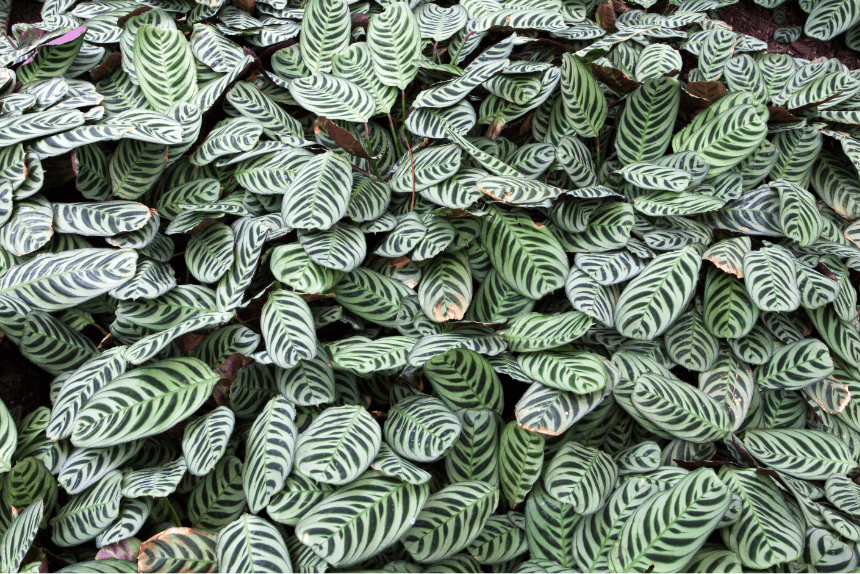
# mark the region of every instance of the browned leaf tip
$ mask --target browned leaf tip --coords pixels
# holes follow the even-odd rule
[[[114,52],[109,55],[90,71],[90,75],[94,83],[101,78],[111,72],[119,66],[121,62],[121,54],[118,52]]]
[[[615,29],[616,25],[616,16],[614,6],[612,3],[599,4],[596,13],[596,19],[598,24],[603,30],[610,31]]]
[[[226,380],[231,382],[231,383],[235,381],[238,375],[238,371],[253,362],[253,359],[245,356],[239,353],[233,353],[218,367],[212,370],[220,376],[221,380]]]
[[[188,333],[178,337],[174,340],[183,355],[190,353],[196,350],[205,339],[206,335],[199,333]]]
[[[800,121],[800,120],[784,107],[773,106],[768,108],[769,115],[768,124],[775,124],[792,123]]]
[[[605,84],[614,91],[622,95],[626,95],[641,87],[640,83],[632,79],[620,70],[591,63],[590,67],[596,79]]]
[[[314,129],[315,133],[324,132],[336,142],[341,148],[351,155],[370,161],[373,160],[367,153],[360,142],[349,132],[323,116],[314,121]]]
[[[726,86],[720,82],[690,82],[681,92],[681,97],[680,106],[684,115],[691,118],[729,93]]]
[[[153,9],[151,7],[147,7],[143,6],[145,7],[140,7],[125,15],[117,19],[117,26],[123,29],[128,20],[135,16],[145,13]]]

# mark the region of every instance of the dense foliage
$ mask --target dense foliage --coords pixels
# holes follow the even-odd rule
[[[856,280],[860,264],[860,87],[857,73],[836,60],[808,61],[767,52],[767,42],[731,30],[715,12],[736,0],[611,0],[467,0],[447,6],[425,2],[294,0],[44,0],[40,22],[11,24],[0,46],[0,330],[36,365],[54,376],[49,406],[23,413],[0,404],[0,570],[7,572],[308,572],[369,570],[395,572],[633,572],[848,571],[860,566],[860,433],[860,334]],[[855,0],[800,0],[806,26],[781,28],[773,40],[785,43],[804,35],[860,47],[860,4]],[[786,0],[757,0],[783,22]],[[0,0],[1,22],[15,9]]]

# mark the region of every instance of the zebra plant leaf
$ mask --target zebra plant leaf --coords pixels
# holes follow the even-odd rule
[[[71,497],[66,505],[61,508],[50,522],[52,529],[52,541],[60,547],[71,547],[93,539],[116,518],[119,512],[122,475],[118,469],[107,474],[97,483],[82,492]]]
[[[561,79],[561,95],[564,106],[564,113],[576,134],[582,137],[597,137],[606,119],[608,112],[606,99],[591,72],[579,58],[572,54],[565,54],[562,60]]]
[[[586,515],[594,513],[605,503],[615,486],[618,470],[612,459],[604,452],[584,446],[574,441],[568,441],[555,455],[546,466],[543,478],[543,485],[549,495],[564,503],[571,504],[578,514]]]
[[[429,498],[429,484],[415,485],[377,471],[368,471],[357,480],[344,486],[311,509],[296,525],[296,537],[327,563],[337,567],[348,567],[380,552],[396,543],[415,524]],[[393,528],[375,528],[382,524],[391,524]]]
[[[282,489],[285,481],[293,466],[298,432],[294,423],[295,407],[284,398],[279,396],[271,399],[255,420],[248,434],[242,484],[250,508],[256,512],[268,505],[273,495]]]
[[[405,2],[391,2],[383,12],[371,18],[367,31],[367,42],[371,52],[374,69],[380,81],[387,86],[395,87],[404,90],[418,73],[418,68],[415,62],[420,56],[421,48],[421,34],[419,26],[413,13]]]
[[[192,97],[198,89],[191,47],[186,41],[182,32],[145,24],[138,29],[134,41],[135,73],[143,93],[151,107],[158,111],[164,111],[174,103],[191,101]]]
[[[36,537],[44,511],[44,503],[42,499],[37,499],[21,512],[0,538],[0,565],[8,572],[17,572]]]
[[[830,434],[808,429],[749,430],[744,439],[744,445],[750,455],[770,467],[803,480],[825,480],[833,474],[846,474],[857,465],[851,458],[845,443]]]
[[[651,340],[665,332],[674,321],[680,316],[693,294],[701,262],[702,249],[700,244],[694,243],[679,250],[661,255],[650,262],[646,268],[624,288],[616,304],[615,325],[621,334],[640,340]]]
[[[283,368],[291,368],[303,359],[312,359],[316,354],[316,336],[312,317],[307,303],[294,293],[285,291],[272,292],[262,311],[261,325],[267,350],[274,363]]]
[[[385,440],[395,453],[409,460],[417,462],[430,462],[441,459],[453,446],[460,434],[461,428],[460,422],[454,413],[448,409],[442,401],[426,395],[417,394],[405,398],[393,405],[384,426]]]
[[[76,416],[71,439],[77,447],[110,446],[153,435],[165,430],[187,417],[204,403],[219,377],[197,358],[177,358],[162,361],[127,372],[115,378],[92,395],[84,404]]]
[[[301,105],[319,116],[324,116],[329,119],[362,122],[366,122],[374,112],[376,104],[372,94],[363,88],[347,80],[339,78],[323,72],[318,72],[309,76],[291,81],[289,88],[290,94]]]
[[[311,0],[305,5],[301,25],[301,32],[299,45],[303,64],[311,74],[318,72],[330,72],[332,67],[332,57],[348,46],[350,39],[349,35],[351,24],[348,7],[344,4],[333,0]]]
[[[623,527],[609,555],[609,567],[616,571],[644,571],[653,564],[653,571],[671,572],[687,563],[703,545],[709,535],[713,532],[728,509],[731,499],[729,489],[717,479],[712,470],[703,468],[690,473],[670,489],[651,498],[636,509]]]
[[[185,527],[173,527],[162,531],[141,544],[137,560],[138,572],[178,571],[184,569],[193,569],[200,572],[212,572],[217,568],[216,553],[216,538],[214,534]]]
[[[429,497],[412,525],[403,536],[402,541],[408,553],[418,562],[437,562],[454,555],[476,539],[489,519],[498,502],[498,490],[487,483],[476,481],[465,481],[452,484]]]
[[[366,471],[379,452],[382,435],[382,428],[364,408],[357,406],[330,407],[316,418],[307,429],[303,431],[296,444],[295,464],[296,470],[313,480],[324,483],[339,485],[350,483]]]
[[[224,454],[235,423],[235,415],[230,409],[221,406],[206,415],[190,422],[185,429],[182,442],[182,449],[189,474],[197,476],[205,476],[212,470]]]
[[[800,293],[796,283],[795,265],[790,253],[777,247],[767,247],[759,251],[749,251],[744,256],[744,281],[748,292],[754,304],[763,311],[791,311],[798,308],[800,304]]]
[[[292,567],[288,551],[281,533],[272,525],[264,519],[251,515],[243,515],[242,517],[226,526],[218,532],[215,548],[218,570],[234,572],[292,572]]]

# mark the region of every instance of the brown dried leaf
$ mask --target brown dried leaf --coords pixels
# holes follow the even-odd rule
[[[592,72],[596,79],[603,83],[618,94],[626,95],[638,89],[642,84],[632,79],[620,70],[606,66],[601,66],[591,62],[590,67]]]
[[[314,123],[314,132],[318,134],[321,130],[330,136],[344,150],[351,155],[370,161],[373,160],[367,153],[360,142],[351,134],[345,129],[324,117],[319,117]]]

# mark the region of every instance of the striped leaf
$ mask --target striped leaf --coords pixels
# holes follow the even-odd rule
[[[356,481],[342,487],[311,509],[296,526],[296,536],[318,556],[333,566],[340,567],[350,566],[377,554],[396,543],[416,521],[429,496],[429,484],[414,485],[375,471],[368,471]],[[387,528],[380,528],[376,525],[391,525]]]
[[[414,560],[420,563],[430,563],[439,561],[452,556],[472,543],[478,536],[498,503],[498,490],[490,485],[479,481],[465,481],[453,484],[430,496],[415,520],[403,536],[402,541],[406,550]]]
[[[790,253],[778,247],[767,247],[757,251],[747,252],[744,256],[744,281],[751,300],[761,311],[772,311],[779,312],[796,310],[800,304],[800,292],[796,282],[796,276],[795,265]]]
[[[609,555],[623,528],[633,514],[645,501],[658,492],[658,488],[645,480],[633,479],[622,482],[610,497],[606,505],[595,513],[583,517],[571,526],[574,530],[571,539],[572,547],[576,549],[576,554],[567,560],[575,560],[575,564],[584,571],[597,572],[610,571],[609,562]],[[571,507],[557,502],[560,513]]]
[[[301,23],[301,32],[299,45],[303,64],[311,74],[318,72],[330,72],[332,68],[332,60],[333,56],[348,46],[350,38],[349,34],[351,26],[348,7],[345,3],[334,0],[310,0],[304,7],[304,12]]]
[[[272,497],[271,501],[266,510],[270,518],[280,523],[295,526],[314,506],[333,493],[334,487],[317,482],[294,470],[285,481],[284,489]]]
[[[218,532],[215,552],[217,556],[217,569],[226,572],[292,572],[292,567],[289,554],[281,533],[272,525],[264,519],[251,515],[244,515]]]
[[[278,291],[271,294],[263,309],[261,320],[261,327],[267,350],[275,364],[283,368],[291,368],[303,359],[312,359],[316,354],[316,338],[313,320],[306,302],[293,292]]]
[[[153,435],[163,431],[189,416],[206,400],[219,377],[197,358],[177,358],[159,362],[127,372],[118,376],[93,394],[84,404],[76,416],[71,440],[77,447],[109,446]]]
[[[767,127],[756,109],[749,105],[738,105],[706,121],[699,131],[680,132],[673,141],[673,150],[677,152],[689,150],[697,152],[710,166],[709,175],[715,176],[729,170],[751,155],[764,140],[767,133]],[[687,134],[687,139],[682,138]]]
[[[598,356],[587,353],[567,352],[538,352],[520,354],[517,361],[523,372],[530,378],[546,386],[579,394],[588,394],[603,389],[609,380],[603,361]]]
[[[478,536],[468,547],[469,553],[477,559],[480,564],[501,565],[514,558],[523,554],[528,551],[526,532],[517,522],[524,525],[525,519],[521,513],[508,513],[508,515],[495,515],[490,517]]]
[[[140,551],[137,558],[138,572],[158,572],[175,571],[214,572],[217,568],[215,548],[215,534],[184,527],[172,527],[158,533],[141,544]]]
[[[700,244],[694,243],[679,250],[661,255],[651,261],[641,274],[628,283],[617,302],[615,316],[615,328],[623,335],[640,340],[651,340],[665,332],[681,314],[692,296],[698,279],[698,272],[701,265],[701,255],[703,250]]]
[[[424,269],[423,275],[418,291],[418,297],[424,312],[432,321],[441,322],[462,319],[472,299],[472,280],[471,269],[465,252],[460,251],[449,254],[443,253],[436,256],[432,262]]]
[[[242,484],[250,509],[256,513],[268,505],[273,495],[282,489],[286,478],[289,474],[294,461],[298,431],[294,422],[296,408],[283,397],[278,396],[269,401],[261,413],[256,418],[248,434]]]
[[[819,340],[811,338],[786,345],[775,351],[767,363],[756,371],[757,384],[763,389],[780,389],[799,390],[831,375],[834,369],[833,363],[828,348]]]
[[[136,499],[126,498],[122,499],[118,516],[96,539],[96,545],[101,548],[119,543],[137,534],[150,515],[153,505],[153,500],[150,496]]]
[[[338,281],[342,274],[322,266],[311,259],[300,244],[279,245],[274,248],[269,262],[272,273],[277,280],[290,286],[298,293],[322,293],[330,291]],[[211,229],[214,225],[207,228]]]
[[[603,389],[587,395],[581,395],[548,387],[538,383],[533,383],[525,392],[516,404],[515,411],[519,426],[529,431],[551,436],[558,436],[567,430],[575,423],[597,407],[612,390],[609,385]]]
[[[702,443],[721,439],[726,435],[729,425],[727,412],[720,404],[702,391],[673,378],[654,374],[647,374],[637,377],[631,399],[636,409],[670,436],[691,442]]]
[[[28,551],[35,540],[44,511],[44,503],[40,498],[28,505],[17,517],[9,528],[5,531],[0,539],[0,566],[7,572],[13,573],[18,571]]]
[[[710,469],[700,469],[689,474],[670,489],[651,498],[636,509],[622,529],[609,555],[610,569],[617,571],[644,571],[652,566],[654,571],[671,572],[687,563],[699,549],[718,524],[727,510],[731,501],[729,489],[719,481]]]
[[[188,423],[184,431],[182,442],[182,450],[189,473],[195,476],[205,476],[212,470],[225,452],[236,420],[232,410],[222,406],[203,416]]]
[[[194,235],[189,239],[185,254],[185,261],[189,271],[200,283],[212,283],[219,280],[232,265],[234,254],[233,255],[234,234],[229,226],[216,222]]]
[[[145,468],[127,473],[123,479],[122,496],[130,498],[138,498],[146,496],[155,497],[165,497],[173,493],[187,470],[186,461],[181,455],[178,459],[158,467]]]
[[[416,63],[421,54],[421,32],[414,16],[408,5],[403,2],[391,2],[383,12],[372,17],[367,30],[367,43],[370,49],[374,67],[378,78],[383,84],[404,90],[419,72]]]
[[[16,202],[10,218],[0,230],[0,247],[11,253],[18,255],[25,255],[33,252],[45,246],[54,234],[52,223],[53,214],[51,208],[51,204],[41,194]]]
[[[20,341],[20,347],[22,355],[32,362],[51,374],[58,375],[64,371],[77,369],[95,354],[96,350],[92,342],[77,331],[73,330],[62,322],[50,315],[39,311],[33,311],[27,315],[24,327],[24,331]]]
[[[73,495],[78,494],[90,487],[112,471],[121,468],[138,454],[143,446],[143,442],[139,440],[117,445],[100,448],[83,448],[75,449],[62,464],[57,475],[57,481],[68,493]]]
[[[572,54],[565,54],[562,59],[561,78],[561,93],[565,115],[574,131],[581,137],[597,137],[607,117],[608,109],[606,100],[590,70],[580,59]]]
[[[246,500],[242,485],[242,462],[234,456],[225,454],[216,465],[190,492],[188,504],[188,517],[194,528],[205,530],[216,531],[233,521],[245,512],[246,506]]]
[[[403,399],[392,406],[384,425],[385,440],[395,453],[409,460],[420,462],[430,462],[441,459],[452,447],[458,438],[461,430],[460,422],[454,413],[448,409],[441,400],[426,395],[416,394]]]
[[[190,101],[197,90],[197,84],[192,51],[182,32],[145,24],[138,29],[134,41],[135,73],[143,93],[151,107],[158,111],[164,111],[174,103]]]
[[[137,260],[137,252],[130,250],[98,249],[76,249],[54,254],[48,254],[25,263],[11,267],[0,280],[0,295],[6,295],[19,300],[33,307],[45,310],[59,310],[85,302],[118,287],[133,277]]]
[[[543,485],[549,495],[564,503],[571,504],[578,514],[587,515],[595,512],[604,505],[615,486],[618,470],[612,459],[605,453],[599,450],[587,447],[574,441],[568,441],[547,464],[543,477]]]
[[[318,72],[309,76],[291,81],[288,89],[293,98],[304,108],[319,116],[324,116],[329,119],[362,122],[366,122],[375,111],[376,103],[372,94],[363,88],[347,80],[339,78],[323,72]]]
[[[326,409],[303,431],[296,444],[295,466],[298,471],[311,479],[324,483],[340,485],[349,483],[365,472],[378,453],[380,448],[382,432],[380,426],[364,408],[357,406],[345,406]]]
[[[455,413],[460,421],[461,429],[460,435],[445,459],[446,474],[453,483],[470,480],[478,480],[492,484],[499,484],[499,455],[498,450],[501,420],[498,414],[488,409],[463,409]]]
[[[519,427],[516,422],[512,421],[506,425],[502,433],[499,453],[500,469],[500,479],[502,492],[511,507],[515,507],[525,499],[534,484],[538,481],[542,468],[545,438],[543,434],[529,431]]]
[[[461,348],[451,350],[435,356],[424,364],[424,374],[431,384],[437,396],[453,411],[464,409],[491,409],[502,415],[504,404],[502,386],[498,376],[486,358],[473,351]]]
[[[314,359],[300,361],[295,367],[288,369],[277,369],[277,377],[276,382],[280,393],[292,403],[302,406],[312,406],[334,402],[336,393],[335,384],[335,377],[328,358],[324,353],[319,353]]]
[[[120,492],[122,484],[122,473],[116,469],[104,476],[99,482],[82,492],[71,497],[66,505],[62,507],[50,522],[52,534],[50,539],[59,547],[71,547],[92,540],[118,516],[120,504]]]
[[[344,370],[359,374],[369,374],[377,371],[401,368],[406,365],[409,353],[415,344],[415,338],[403,336],[390,336],[375,341],[367,340],[362,337],[357,337],[341,344],[333,350],[332,364],[338,370]]]
[[[803,480],[825,480],[833,474],[846,474],[857,465],[852,460],[845,443],[830,434],[813,430],[790,429],[750,430],[744,438],[744,446],[751,456],[774,469]]]
[[[367,251],[366,238],[359,228],[344,222],[338,222],[328,229],[322,230],[299,230],[298,235],[299,242],[310,259],[325,268],[349,272],[355,269],[364,261]]]
[[[349,46],[331,56],[331,63],[332,73],[336,76],[349,81],[365,89],[373,95],[376,103],[374,114],[389,113],[397,98],[398,92],[396,88],[383,84],[374,71],[372,55],[368,42],[359,42]],[[435,137],[444,137],[444,129],[440,135]],[[417,114],[412,113],[410,120]],[[417,133],[411,128],[412,133]]]
[[[766,476],[756,473],[754,469],[742,469],[727,465],[720,470],[719,477],[733,493],[739,495],[741,502],[740,515],[735,523],[720,530],[721,537],[728,548],[738,555],[745,568],[761,569],[798,559],[803,551],[804,541],[802,521],[792,511],[775,483]]]
[[[573,539],[576,526],[583,517],[575,512],[572,506],[554,498],[547,493],[542,484],[538,484],[528,499],[525,509],[525,518],[526,526],[525,533],[530,557],[555,562],[564,567],[571,568],[576,565]]]
[[[681,92],[679,82],[671,78],[656,78],[645,81],[642,87],[635,91],[628,97],[620,119],[616,139],[614,145],[619,157],[625,164],[654,161],[663,155],[668,148],[671,137],[671,129],[678,112]]]
[[[327,229],[345,215],[349,201],[353,180],[350,164],[342,157],[332,152],[315,156],[300,169],[286,191],[281,213],[287,226],[292,228],[311,229]]]
[[[753,303],[742,281],[731,274],[722,272],[716,266],[708,269],[705,278],[703,317],[706,327],[714,336],[734,339],[747,335],[754,327],[761,313]]]
[[[515,290],[525,296],[536,299],[562,286],[568,270],[566,258],[560,246],[547,228],[534,223],[530,218],[522,214],[504,212],[493,208],[490,216],[485,218],[481,236],[484,245],[490,246],[488,253],[492,265]]]

